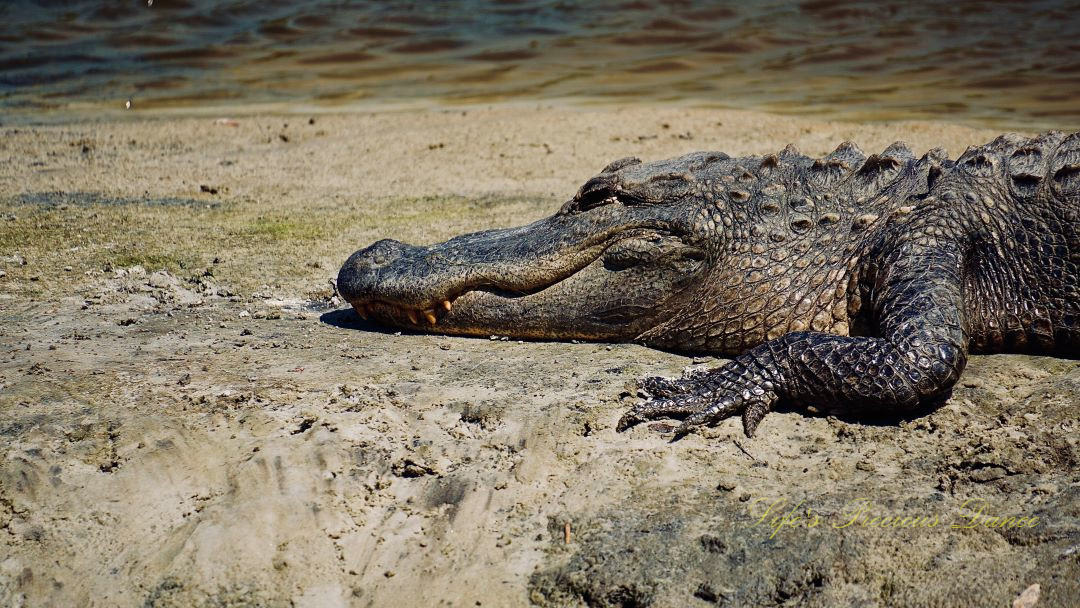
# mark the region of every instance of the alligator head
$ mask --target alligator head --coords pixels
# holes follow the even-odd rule
[[[546,339],[579,339],[652,342],[641,336],[675,316],[693,313],[688,309],[723,244],[717,226],[732,222],[712,193],[719,173],[730,173],[730,157],[720,153],[700,153],[645,165],[633,158],[613,162],[586,183],[555,215],[522,227],[471,233],[426,248],[383,239],[353,254],[340,269],[337,286],[340,293],[361,315],[389,325],[423,331],[463,335],[491,335]]]

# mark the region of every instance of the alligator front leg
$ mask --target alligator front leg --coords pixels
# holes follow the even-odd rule
[[[847,337],[815,332],[792,332],[760,345],[715,370],[680,380],[646,379],[641,386],[651,397],[628,410],[616,427],[621,431],[643,421],[661,418],[684,418],[675,435],[679,437],[697,426],[715,423],[734,414],[742,414],[745,434],[751,436],[766,413],[779,401],[811,405],[827,412],[860,415],[904,414],[924,405],[941,401],[949,394],[966,363],[967,351],[962,286],[963,258],[958,244],[952,248],[925,234],[897,246],[880,261],[874,292],[879,296],[872,302],[879,329],[877,337]]]

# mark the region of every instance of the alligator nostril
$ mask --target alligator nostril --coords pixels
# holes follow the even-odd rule
[[[391,263],[400,257],[402,252],[406,246],[402,242],[390,239],[383,239],[373,244],[366,249],[358,253],[359,257],[358,262],[365,262],[371,269],[382,267]]]

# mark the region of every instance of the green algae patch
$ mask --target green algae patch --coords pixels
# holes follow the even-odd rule
[[[316,239],[325,235],[324,226],[315,222],[285,218],[275,218],[259,217],[235,233],[238,236],[277,240],[294,239]]]
[[[233,214],[218,203],[187,202],[174,204],[145,204],[131,199],[99,196],[58,196],[33,194],[14,197],[0,203],[0,249],[4,252],[6,289],[15,293],[25,292],[30,287],[43,294],[70,292],[95,274],[113,269],[138,265],[152,271],[161,269],[177,271],[211,263],[215,256],[212,252],[220,246],[221,231],[217,228]]]

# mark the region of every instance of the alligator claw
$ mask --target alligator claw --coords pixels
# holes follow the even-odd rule
[[[747,437],[753,437],[759,424],[768,412],[770,408],[760,402],[756,401],[747,405],[743,412],[743,417],[744,432]]]
[[[645,398],[669,398],[684,394],[694,389],[695,385],[695,380],[707,375],[708,371],[696,370],[674,379],[655,376],[642,379],[638,384],[639,395]]]
[[[620,418],[615,430],[622,432],[639,423],[662,418],[683,419],[682,424],[676,428],[674,439],[679,439],[699,427],[716,424],[726,418],[741,413],[745,432],[748,437],[752,435],[777,398],[772,382],[747,374],[747,369],[735,363],[717,369],[675,379],[653,377],[642,380],[639,387],[645,399],[635,405]]]

